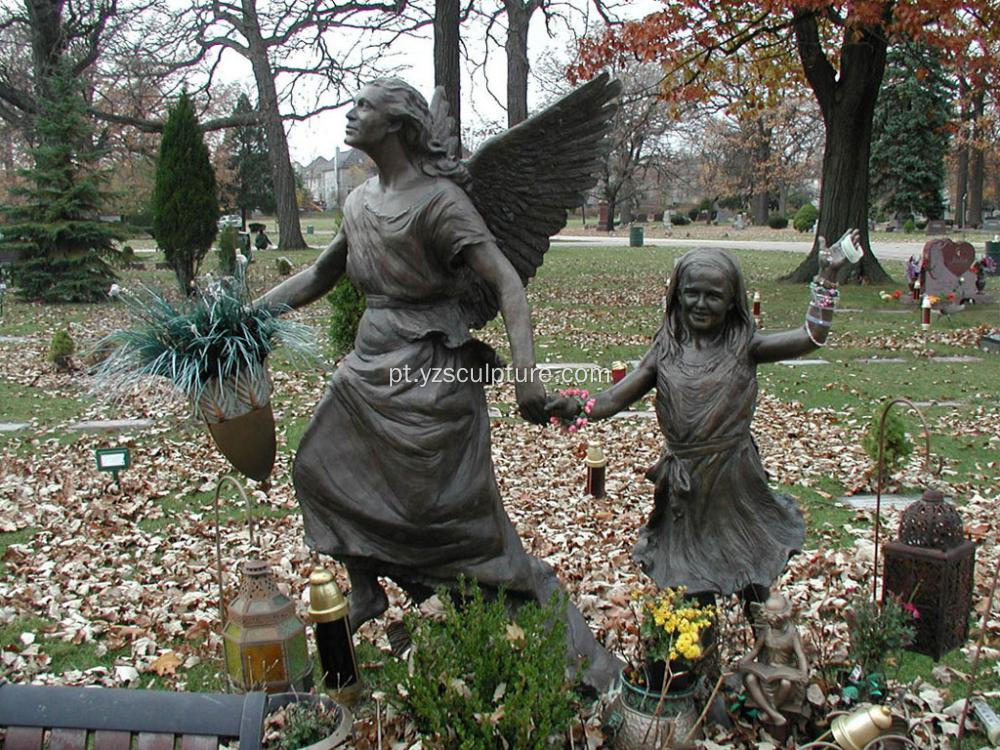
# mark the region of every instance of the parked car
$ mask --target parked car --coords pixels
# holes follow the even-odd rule
[[[239,228],[242,227],[242,220],[240,215],[223,215],[218,220],[218,228],[221,229],[225,227],[230,226]]]

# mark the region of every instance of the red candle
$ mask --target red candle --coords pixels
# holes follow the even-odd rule
[[[759,318],[761,310],[761,296],[759,292],[754,292],[752,306],[752,313],[755,318]]]
[[[611,376],[613,383],[617,383],[624,378],[627,372],[627,367],[625,363],[621,361],[616,361],[612,363]]]
[[[925,331],[929,330],[931,326],[931,310],[932,306],[930,298],[928,295],[924,295],[922,305],[922,329]]]

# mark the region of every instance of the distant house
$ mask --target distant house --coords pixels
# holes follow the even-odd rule
[[[312,196],[314,201],[327,208],[339,208],[344,200],[351,191],[375,173],[374,165],[369,158],[360,151],[354,148],[342,151],[338,149],[332,159],[318,157],[300,171],[305,186]]]

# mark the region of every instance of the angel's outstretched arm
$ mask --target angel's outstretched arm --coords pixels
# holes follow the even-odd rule
[[[463,249],[463,258],[469,267],[493,288],[498,298],[511,349],[512,363],[515,370],[515,386],[519,408],[524,418],[535,423],[542,423],[545,419],[545,390],[539,379],[535,366],[530,312],[523,285],[516,271],[493,242],[481,242]]]
[[[332,289],[345,271],[347,255],[347,238],[342,228],[313,264],[279,284],[264,295],[258,302],[264,301],[268,303],[296,308],[307,304],[319,298]]]

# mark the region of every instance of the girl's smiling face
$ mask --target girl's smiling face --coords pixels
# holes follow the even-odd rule
[[[686,270],[679,286],[679,299],[684,320],[689,330],[697,334],[709,334],[717,332],[725,322],[726,316],[734,305],[732,285],[726,275],[719,269],[706,264],[696,263]]]

